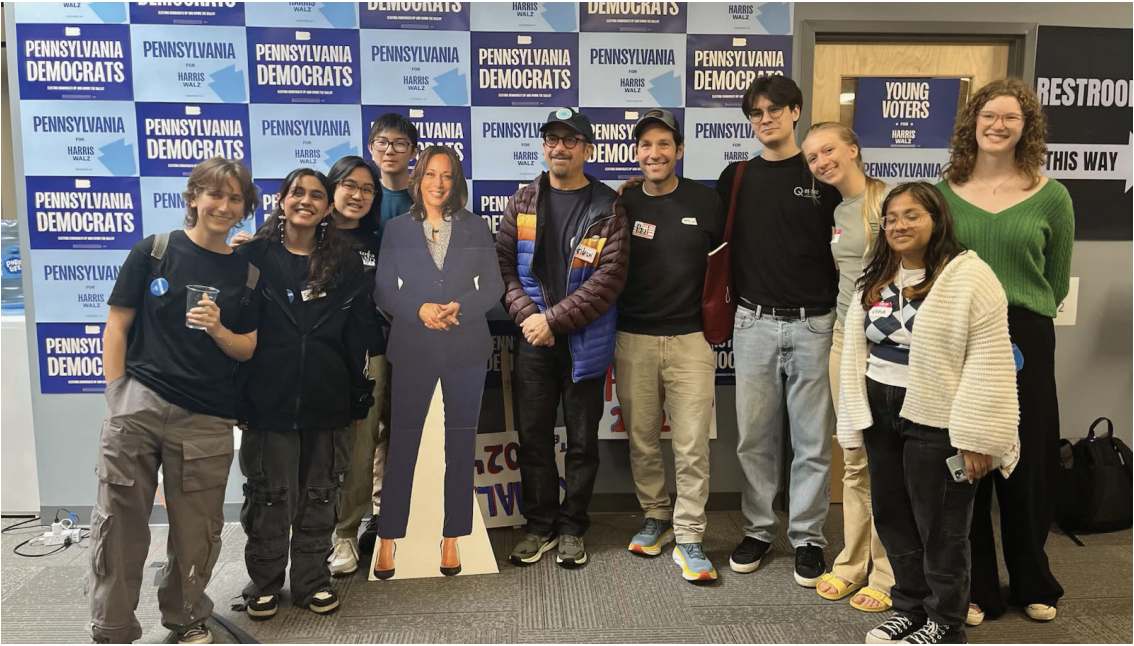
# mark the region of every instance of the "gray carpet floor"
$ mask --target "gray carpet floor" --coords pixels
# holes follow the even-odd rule
[[[334,581],[344,603],[340,612],[325,618],[291,605],[286,593],[280,614],[269,622],[253,622],[228,606],[246,582],[243,555],[244,534],[238,525],[225,526],[222,553],[208,590],[220,614],[263,643],[859,643],[883,615],[856,612],[845,601],[829,602],[793,582],[793,556],[785,539],[778,539],[758,571],[743,576],[728,569],[728,556],[741,536],[742,517],[739,512],[710,513],[705,549],[720,572],[720,580],[708,586],[686,583],[666,552],[656,558],[637,557],[624,549],[643,519],[638,514],[596,514],[587,542],[591,562],[579,570],[563,570],[550,558],[528,568],[514,568],[506,559],[520,530],[502,529],[489,531],[500,566],[500,575],[369,583],[362,572]],[[1029,621],[1018,608],[969,632],[969,641],[981,643],[1131,643],[1134,638],[1132,614],[1132,532],[1082,536],[1086,547],[1079,547],[1063,534],[1053,532],[1047,545],[1053,571],[1066,589],[1056,621],[1045,624]],[[0,562],[0,642],[90,642],[85,629],[88,607],[80,583],[88,568],[86,550],[74,547],[45,558],[20,558],[11,549],[29,534],[3,534]],[[166,643],[171,634],[160,626],[155,588],[147,574],[138,612],[146,643]],[[829,565],[843,546],[841,505],[832,505],[827,527]],[[153,527],[150,562],[164,560],[166,527]],[[213,625],[219,643],[232,639]],[[5,518],[4,528],[16,522]]]

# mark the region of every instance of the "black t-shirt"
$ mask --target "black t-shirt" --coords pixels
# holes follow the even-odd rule
[[[544,230],[541,250],[537,256],[538,274],[547,277],[543,284],[549,302],[545,304],[549,308],[565,298],[570,264],[580,237],[579,229],[587,211],[592,188],[589,184],[583,188],[572,190],[561,190],[550,187],[544,199],[548,200],[547,216],[543,223]]]
[[[348,240],[353,248],[358,252],[363,265],[364,272],[369,285],[374,286],[377,263],[377,259],[382,239],[375,233],[360,228],[339,230]],[[375,307],[374,311],[378,328],[378,334],[374,335],[369,347],[371,357],[386,353],[386,340],[389,324]],[[373,287],[366,292],[366,297],[372,301]]]
[[[784,160],[770,162],[759,156],[747,162],[739,191],[732,236],[733,279],[741,304],[791,308],[834,308],[837,299],[838,277],[830,249],[835,207],[842,201],[838,190],[812,179],[802,153]],[[735,162],[727,167],[717,183],[718,194],[727,209],[737,166]]]
[[[221,290],[216,302],[221,311],[221,324],[236,334],[250,333],[259,327],[260,289],[253,290],[249,305],[241,306],[248,275],[248,261],[233,253],[220,254],[204,249],[190,240],[184,231],[170,232],[168,247],[157,267],[156,278],[151,274],[154,237],[150,236],[135,244],[122,267],[109,300],[110,305],[133,309],[136,315],[129,335],[126,362],[127,373],[150,387],[169,402],[194,412],[235,419],[239,394],[234,378],[237,362],[224,354],[207,332],[186,327],[187,285],[211,286]]]
[[[677,188],[669,194],[658,196],[646,195],[641,185],[625,190],[622,198],[631,235],[628,279],[618,302],[618,329],[629,333],[662,336],[689,334],[703,330],[701,307],[708,254],[720,245],[723,238],[725,215],[719,198],[713,189],[690,179],[680,178]]]

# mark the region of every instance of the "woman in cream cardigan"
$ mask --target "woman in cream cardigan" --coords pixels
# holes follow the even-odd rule
[[[920,182],[897,186],[882,204],[884,243],[875,245],[848,311],[841,368],[838,438],[844,449],[867,451],[875,525],[894,571],[895,583],[891,591],[895,615],[868,633],[866,642],[963,643],[969,588],[970,551],[968,535],[977,481],[991,470],[995,455],[1005,471],[1017,439],[1018,411],[1013,354],[1008,333],[1006,296],[992,270],[971,251],[964,251],[954,238],[952,218],[941,192],[929,184]],[[946,460],[962,454],[966,477],[956,482]]]

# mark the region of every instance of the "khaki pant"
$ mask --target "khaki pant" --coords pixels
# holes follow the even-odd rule
[[[336,535],[341,538],[356,539],[361,521],[368,511],[375,515],[379,514],[381,488],[389,442],[389,364],[384,354],[370,358],[369,374],[375,382],[374,391],[375,403],[361,424],[351,424],[351,461],[341,489],[340,500],[339,521],[336,526]]]
[[[108,413],[102,427],[96,470],[99,481],[91,522],[89,587],[92,637],[126,644],[142,637],[142,629],[135,615],[149,550],[150,534],[149,522],[158,483],[158,467],[164,472],[164,497],[169,519],[168,562],[157,594],[164,627],[178,632],[210,618],[214,604],[205,592],[220,551],[225,489],[234,453],[233,420],[191,412],[168,402],[132,376],[123,376],[106,386]]]
[[[616,334],[615,384],[623,421],[628,434],[632,472],[638,499],[646,517],[673,521],[677,541],[681,543],[701,543],[706,527],[705,507],[709,492],[709,444],[710,426],[714,408],[716,355],[701,332],[677,336],[651,336],[620,332]],[[666,485],[660,437],[663,423],[671,427],[676,479],[677,501],[673,506]],[[667,403],[671,418],[664,420],[663,403]]]
[[[894,582],[893,572],[873,522],[870,487],[866,451],[861,447],[855,450],[844,450],[843,502],[845,547],[835,560],[831,570],[834,575],[854,584],[863,584],[888,595]],[[837,411],[840,375],[840,367],[844,336],[842,325],[836,321],[830,358],[830,369],[831,389]]]

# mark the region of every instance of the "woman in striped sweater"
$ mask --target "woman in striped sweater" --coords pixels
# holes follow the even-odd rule
[[[963,643],[970,570],[968,533],[977,482],[992,469],[994,455],[1004,464],[1012,462],[1002,457],[1015,446],[1018,415],[1011,344],[1008,337],[1007,300],[993,272],[975,253],[964,251],[954,239],[952,217],[941,193],[928,183],[898,185],[882,203],[884,242],[875,244],[847,314],[837,424],[839,443],[849,451],[866,449],[875,524],[896,578],[891,593],[895,615],[868,633],[866,643]],[[963,454],[964,476],[957,482],[946,460]]]
[[[1059,305],[1068,293],[1074,230],[1074,215],[1070,196],[1062,184],[1039,175],[1045,160],[1046,119],[1034,91],[1020,80],[990,82],[973,96],[957,119],[951,143],[952,157],[944,172],[945,182],[938,185],[955,215],[958,241],[978,253],[992,268],[1008,296],[1010,337],[1024,359],[1016,378],[1021,408],[1021,462],[1013,479],[989,478],[978,487],[970,539],[972,546],[972,586],[969,625],[979,624],[986,611],[991,619],[1003,614],[1007,608],[1001,598],[990,502],[994,487],[999,503],[1003,551],[1010,582],[1009,603],[1022,606],[1029,617],[1040,622],[1054,619],[1063,589],[1052,574],[1044,548],[1057,503],[1060,428],[1054,368],[1055,333],[1053,323]]]

